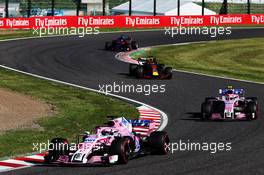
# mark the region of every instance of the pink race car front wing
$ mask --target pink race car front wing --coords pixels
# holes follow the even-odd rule
[[[232,113],[231,115],[227,115],[224,113],[223,115],[219,113],[214,113],[212,114],[210,119],[213,120],[247,120],[247,118],[246,114],[242,113],[235,113],[237,114]]]
[[[118,161],[118,157],[117,155],[113,155],[111,156],[93,156],[85,163],[81,161],[70,161],[70,157],[68,156],[60,156],[60,157],[56,162],[52,163],[55,164],[63,166],[104,166],[112,164],[114,164]]]

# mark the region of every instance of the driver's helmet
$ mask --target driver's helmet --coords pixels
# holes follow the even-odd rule
[[[154,56],[153,61],[156,65],[157,64],[157,60]]]
[[[233,93],[235,92],[231,89],[227,90],[226,94],[229,95],[235,94]]]
[[[90,135],[90,132],[86,131],[83,133],[83,139],[82,137],[83,142],[84,142],[86,138]]]
[[[101,131],[101,133],[103,136],[107,136],[112,135],[112,131],[110,131],[105,129]]]
[[[128,36],[126,35],[121,35],[120,39],[123,40],[127,40],[128,38]]]

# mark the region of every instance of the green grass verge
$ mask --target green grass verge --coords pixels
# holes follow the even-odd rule
[[[0,29],[0,40],[9,39],[16,38],[27,37],[31,37],[35,36],[33,35],[33,31],[31,30],[15,30],[9,29],[11,30],[6,30]]]
[[[216,75],[235,78],[260,82],[264,82],[264,38],[258,38],[254,39],[244,39],[234,40],[216,41],[210,42],[185,45],[172,46],[156,47],[147,52],[144,56],[149,55],[153,55],[158,58],[159,61],[167,65],[171,65],[172,67],[180,70],[184,70]]]
[[[1,81],[0,82],[0,88],[5,88],[19,93],[28,95],[47,103],[56,106],[57,112],[51,117],[42,118],[34,122],[41,126],[45,130],[27,129],[23,129],[11,130],[4,133],[0,134],[0,157],[7,156],[12,156],[32,152],[33,147],[33,143],[47,143],[47,140],[56,137],[64,137],[72,140],[77,136],[75,135],[82,132],[85,130],[91,130],[97,125],[102,124],[107,121],[106,116],[108,115],[121,116],[127,116],[130,118],[135,118],[139,116],[135,106],[121,101],[117,99],[108,97],[103,95],[63,85],[40,79],[17,73],[4,69],[0,68]]]

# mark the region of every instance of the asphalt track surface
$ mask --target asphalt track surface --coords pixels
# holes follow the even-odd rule
[[[79,174],[87,175],[94,174],[135,174],[139,175],[176,174],[264,174],[264,128],[263,111],[259,120],[248,122],[202,122],[197,118],[200,110],[200,105],[206,96],[216,95],[218,88],[228,85],[245,88],[248,96],[258,96],[261,108],[264,102],[263,99],[264,89],[262,85],[241,82],[184,73],[174,73],[174,78],[171,80],[158,81],[150,80],[139,80],[132,78],[127,75],[128,69],[128,65],[114,59],[115,53],[103,50],[104,42],[113,39],[121,34],[101,34],[79,38],[75,36],[67,37],[60,37],[3,42],[0,43],[0,63],[10,67],[48,77],[92,88],[99,89],[98,85],[109,84],[113,84],[114,81],[120,84],[153,84],[166,84],[166,92],[162,94],[158,93],[154,93],[148,96],[142,94],[128,93],[121,93],[119,94],[154,106],[162,110],[168,114],[169,120],[166,130],[169,134],[172,142],[179,143],[179,139],[185,142],[205,142],[209,143],[218,142],[232,142],[232,151],[223,151],[212,154],[207,151],[177,151],[173,154],[166,156],[148,156],[132,160],[126,165],[118,165],[110,167],[57,167],[39,166],[3,173],[1,174],[18,174],[22,175],[45,174],[54,174],[58,175]],[[233,30],[231,36],[218,38],[211,38],[208,36],[179,36],[172,38],[163,34],[165,33],[160,31],[150,32],[142,32],[128,33],[139,42],[141,47],[154,45],[206,40],[217,39],[234,39],[239,38],[264,37],[264,29],[241,29],[239,30]]]

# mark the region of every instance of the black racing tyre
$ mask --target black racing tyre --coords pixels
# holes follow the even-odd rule
[[[133,152],[136,148],[135,141],[133,140],[134,139],[129,136],[125,136],[123,138],[125,139],[129,139],[129,145],[130,151],[132,151]]]
[[[49,163],[56,162],[58,159],[60,155],[69,155],[69,149],[70,151],[69,145],[69,141],[68,143],[67,139],[61,138],[56,138],[52,139],[50,143],[49,148],[48,154],[44,156],[44,161],[45,163]]]
[[[236,112],[242,112],[243,113],[245,111],[246,103],[244,100],[239,100],[238,102],[238,106],[235,108]]]
[[[106,42],[105,45],[105,50],[111,50],[112,48],[112,43],[110,42]]]
[[[132,51],[133,50],[131,44],[127,44],[123,46],[123,48],[124,46],[123,51]]]
[[[131,76],[135,75],[137,67],[137,65],[135,64],[129,64],[129,75]]]
[[[170,67],[166,67],[165,70],[165,75],[167,79],[171,79],[172,77],[172,68]]]
[[[144,78],[144,67],[140,66],[137,66],[136,71],[136,78]]]
[[[256,110],[258,110],[258,106],[257,105],[254,101],[251,101],[247,103],[245,110],[245,112],[249,120],[253,120],[257,119],[258,115],[258,111]]]
[[[60,155],[59,154],[51,153],[53,154],[49,153],[48,154],[44,156],[44,163],[49,164],[57,161],[58,160]]]
[[[209,119],[211,115],[212,109],[212,105],[213,104],[209,103],[203,102],[205,103],[202,103],[201,107],[202,119]]]
[[[151,150],[152,155],[153,154],[166,155],[169,151],[169,146],[170,140],[168,135],[167,132],[163,131],[154,131],[156,132],[152,132],[148,138],[148,144]]]
[[[121,164],[127,164],[130,156],[130,139],[126,138],[116,138],[111,144],[111,146],[109,152],[110,155],[118,155],[118,163]]]
[[[131,47],[133,50],[137,50],[139,47],[137,42],[136,41],[132,41],[131,43]]]
[[[225,102],[223,101],[213,101],[212,106],[212,111],[210,112],[215,113],[219,113],[223,115],[225,110]]]
[[[246,113],[253,113],[257,112],[257,106],[255,102],[251,101],[252,102],[248,102],[246,106]]]
[[[157,64],[157,67],[159,71],[163,71],[165,67],[165,65],[163,64]]]

